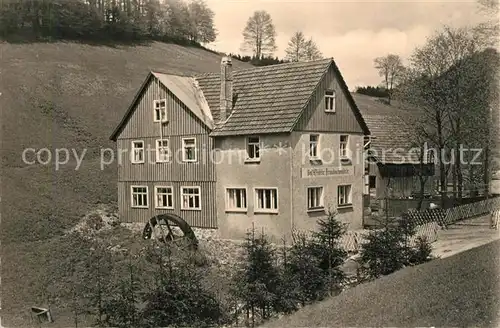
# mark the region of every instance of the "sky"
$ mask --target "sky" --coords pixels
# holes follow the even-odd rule
[[[474,24],[485,19],[484,13],[479,12],[478,6],[474,0],[454,1],[341,1],[327,0],[319,1],[265,0],[238,1],[232,0],[206,0],[207,4],[215,12],[214,23],[218,33],[217,41],[206,46],[212,49],[223,52],[244,54],[240,49],[243,40],[242,33],[248,19],[255,10],[265,10],[271,15],[277,34],[276,42],[278,48],[274,55],[283,58],[287,44],[294,32],[301,31],[308,37],[312,37],[325,57],[333,57],[346,81],[351,91],[357,86],[374,85],[380,84],[381,80],[373,66],[373,59],[391,53],[400,55],[406,61],[415,48],[424,44],[427,38],[444,25],[456,27]]]

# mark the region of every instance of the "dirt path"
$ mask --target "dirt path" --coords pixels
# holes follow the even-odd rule
[[[433,255],[443,258],[486,244],[495,240],[500,239],[500,230],[490,229],[489,216],[484,216],[482,217],[476,218],[463,221],[451,226],[447,230],[438,230],[438,237],[437,241],[433,243]]]

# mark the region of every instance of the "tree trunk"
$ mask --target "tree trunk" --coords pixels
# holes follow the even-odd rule
[[[484,156],[483,173],[483,181],[484,189],[486,197],[489,195],[489,184],[490,180],[489,176],[490,162],[489,164],[490,156],[490,149],[489,142],[486,144]]]

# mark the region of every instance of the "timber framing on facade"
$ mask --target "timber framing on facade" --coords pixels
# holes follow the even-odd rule
[[[283,64],[233,71],[230,57],[223,57],[220,72],[190,76],[182,76],[150,72],[111,137],[117,143],[118,153],[122,155],[118,170],[118,193],[120,218],[126,222],[145,222],[159,213],[173,213],[180,216],[193,226],[219,229],[221,236],[229,238],[242,238],[250,227],[264,228],[269,235],[280,238],[289,236],[293,229],[313,229],[318,218],[324,218],[330,209],[336,211],[340,219],[354,229],[362,227],[363,211],[363,179],[364,173],[363,140],[370,132],[333,59]]]

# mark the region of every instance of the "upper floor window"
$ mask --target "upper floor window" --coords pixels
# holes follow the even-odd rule
[[[162,100],[155,100],[154,103],[154,122],[166,122],[167,120],[166,100],[164,99],[160,99]]]
[[[338,205],[341,206],[347,206],[352,204],[351,185],[339,185],[338,188]]]
[[[327,90],[325,93],[325,112],[335,112],[336,110],[336,96],[335,91],[331,90]]]
[[[343,158],[347,158],[348,156],[348,135],[341,135],[340,138],[340,144],[339,149],[340,157]]]
[[[164,162],[168,162],[169,158],[169,140],[167,139],[159,139],[157,140],[156,141],[156,162],[160,163]]]
[[[309,137],[309,155],[311,159],[317,159],[318,157],[319,136],[318,134],[311,134]]]
[[[139,140],[140,141],[132,141],[132,163],[144,163],[144,142]]]
[[[146,186],[131,186],[131,206],[135,208],[147,208],[148,206],[148,187]]]
[[[182,139],[183,149],[183,161],[186,162],[195,162],[197,161],[197,157],[196,150],[197,152],[196,145],[196,139],[194,138],[184,138]]]
[[[248,137],[247,140],[247,150],[246,148],[247,154],[247,160],[252,161],[258,161],[260,158],[260,139],[257,135],[257,137]]]

